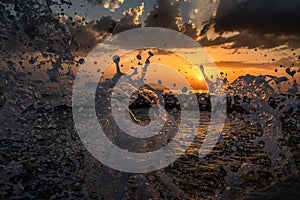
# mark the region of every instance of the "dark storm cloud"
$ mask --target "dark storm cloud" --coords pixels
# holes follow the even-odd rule
[[[186,23],[181,26],[181,31],[184,35],[185,34],[195,40],[197,40],[199,33],[196,27],[190,22]]]
[[[221,0],[217,12],[215,29],[217,32],[230,31],[242,31],[248,29],[254,32],[261,34],[266,34],[268,33],[280,35],[285,35],[289,34],[298,35],[300,34],[300,0]]]
[[[300,48],[300,0],[221,0],[217,11],[217,15],[210,25],[207,25],[206,29],[214,28],[216,33],[220,33],[237,31],[241,34],[225,38],[221,36],[213,40],[209,40],[203,37],[200,43],[204,46],[221,45],[227,43],[232,43],[231,48],[245,47],[248,48],[273,48],[282,45],[288,45],[295,48]],[[205,30],[204,33],[209,30]]]
[[[248,30],[245,30],[239,34],[231,37],[227,38],[220,36],[213,40],[209,40],[205,37],[200,40],[200,44],[203,46],[215,46],[227,44],[231,43],[231,45],[226,47],[229,48],[238,48],[242,47],[251,48],[262,48],[266,49],[270,48],[274,48],[285,44],[292,48],[300,48],[300,37],[298,36],[280,36],[272,34],[260,34],[254,33]]]
[[[72,50],[84,55],[88,54],[95,46],[105,38],[106,32],[96,32],[100,34],[97,34],[91,30],[93,30],[92,25],[94,24],[92,23],[84,25],[79,23],[75,26],[69,26],[72,39],[72,43],[71,43],[70,47]]]
[[[179,30],[178,23],[177,23],[180,16],[179,8],[169,0],[158,0],[154,8],[150,13],[148,17],[145,21],[145,26],[150,27],[160,27],[167,28],[175,30]]]
[[[105,32],[112,33],[113,30],[116,25],[117,22],[113,20],[111,16],[104,16],[106,17],[102,17],[99,21],[96,21],[92,26],[93,30],[94,30],[101,33],[101,32]]]

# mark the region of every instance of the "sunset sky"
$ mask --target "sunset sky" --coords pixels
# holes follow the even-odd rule
[[[221,71],[227,78],[231,82],[240,76],[248,74],[255,75],[263,75],[286,76],[291,84],[296,80],[299,86],[300,78],[300,31],[300,0],[294,0],[171,0],[151,0],[147,1],[139,0],[77,0],[71,1],[47,0],[47,4],[51,9],[53,14],[58,18],[72,38],[80,44],[78,54],[83,57],[108,36],[117,34],[124,31],[141,27],[161,27],[176,30],[189,36],[200,44],[207,52]],[[19,48],[15,42],[8,41],[7,45],[10,49]],[[6,7],[14,15],[14,5],[8,3]],[[192,74],[190,78],[195,80],[197,75]],[[61,34],[58,29],[57,38]]]
[[[255,75],[265,74],[272,75],[286,75],[285,70],[280,68],[280,65],[287,67],[294,66],[292,70],[298,70],[300,62],[300,52],[299,48],[300,44],[300,13],[298,12],[300,7],[300,1],[294,0],[181,0],[173,1],[169,0],[147,1],[137,0],[133,1],[119,0],[107,1],[109,0],[89,0],[87,4],[80,0],[76,0],[68,10],[68,5],[58,6],[51,7],[55,13],[63,13],[69,16],[80,18],[85,18],[85,22],[90,22],[94,20],[93,31],[104,31],[106,26],[110,23],[108,19],[104,20],[99,20],[103,17],[110,16],[110,20],[116,22],[112,34],[137,27],[150,26],[158,26],[178,30],[190,36],[199,42],[205,49],[215,62],[222,72],[228,73],[228,78],[232,81],[240,75],[249,73]],[[299,80],[299,75],[296,74],[296,79]]]

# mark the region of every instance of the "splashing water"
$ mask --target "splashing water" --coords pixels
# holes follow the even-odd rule
[[[72,50],[82,47],[72,39],[66,25],[61,25],[51,14],[51,10],[43,4],[37,7],[38,1],[26,3],[18,5],[24,14],[16,35],[16,41],[26,41],[28,51],[25,55],[22,51],[14,53],[8,48],[1,45],[0,91],[0,112],[1,172],[7,174],[0,184],[5,190],[0,194],[7,198],[13,196],[20,198],[59,197],[80,198],[84,197],[95,198],[113,198],[117,192],[119,197],[132,198],[145,197],[154,199],[163,198],[238,198],[258,191],[299,173],[300,165],[299,150],[300,114],[300,102],[297,72],[290,67],[285,69],[286,75],[281,77],[248,75],[238,77],[234,82],[227,85],[228,101],[228,113],[224,130],[218,144],[206,158],[199,159],[197,152],[202,143],[210,117],[209,109],[202,111],[198,136],[185,154],[167,168],[151,173],[134,175],[121,173],[104,166],[93,158],[83,146],[74,128],[71,109],[72,86],[77,67],[85,61]],[[175,96],[158,94],[149,88],[136,88],[137,93],[123,95],[132,97],[132,103],[153,101],[165,106],[163,103],[170,102],[168,112],[174,116],[164,131],[171,132],[164,140],[168,142],[177,128],[169,128],[179,123],[180,109],[173,105],[177,102]],[[132,117],[146,124],[152,119],[144,109],[135,109],[131,106]],[[1,21],[1,27],[13,27],[13,12],[10,16],[1,8],[0,17],[6,21]],[[291,78],[293,82],[286,94],[281,93],[281,85]],[[142,67],[142,77],[147,73],[147,65],[155,55],[149,54],[147,61]],[[198,99],[209,106],[210,95],[204,94]],[[28,24],[34,17],[40,26],[33,27]],[[203,65],[202,71],[209,86],[211,80],[205,74]],[[1,29],[1,42],[6,36]],[[102,84],[114,84],[112,79]],[[119,70],[117,74],[121,77],[123,72]],[[116,64],[121,62],[114,58]],[[105,118],[101,123],[106,123]],[[46,33],[52,33],[48,37]],[[152,145],[158,142],[154,140]]]
[[[161,191],[164,196],[189,197],[236,197],[251,193],[294,175],[299,169],[299,162],[296,156],[299,151],[297,144],[292,144],[293,139],[297,141],[300,126],[299,119],[299,108],[300,102],[299,97],[296,93],[297,84],[296,80],[290,90],[294,91],[291,95],[278,94],[270,83],[273,81],[278,84],[287,81],[286,77],[260,76],[245,75],[239,78],[227,86],[228,98],[228,118],[218,145],[214,148],[213,152],[202,160],[195,159],[194,154],[201,144],[207,123],[209,119],[209,112],[202,112],[200,134],[185,156],[180,159],[164,170],[143,175],[130,175],[124,179],[123,175],[115,175],[128,184],[122,186],[112,182],[111,187],[119,188],[118,191],[129,197],[134,194],[133,189],[137,187],[151,197],[158,195],[156,191]],[[72,76],[56,76],[55,84],[59,90],[47,91],[49,95],[42,94],[36,88],[44,82],[24,79],[27,74],[21,74],[16,71],[2,71],[1,86],[1,121],[3,125],[1,138],[12,138],[23,141],[34,140],[35,136],[23,133],[26,131],[36,131],[40,129],[59,131],[59,127],[64,126],[64,121],[53,121],[61,111],[65,117],[70,116],[70,113],[60,106],[69,106],[70,85],[73,73],[69,67],[66,73]],[[138,89],[138,94],[133,97],[132,102],[142,97],[149,100],[152,98],[159,102],[159,95],[152,94],[151,88]],[[115,172],[99,166],[91,161],[80,161],[83,172],[99,178],[101,175],[86,171],[91,163],[101,169],[113,174]],[[95,181],[95,177],[85,181],[90,193],[97,192],[90,186],[90,181]],[[143,180],[147,186],[142,190],[142,186],[136,185],[138,180]],[[141,110],[132,114],[136,117],[143,116],[143,111]],[[53,145],[58,136],[49,134]],[[64,140],[73,143],[78,143],[78,138]],[[201,190],[194,188],[194,184],[202,185]],[[44,117],[39,121],[38,116],[43,113]],[[56,62],[54,62],[53,70],[57,69]],[[147,73],[147,69],[143,67],[143,74]],[[206,81],[210,81],[203,70]],[[65,96],[57,95],[61,90]],[[77,153],[84,151],[79,148]],[[161,99],[162,103],[168,99]],[[50,115],[49,111],[56,112]],[[65,132],[73,135],[75,133]],[[40,134],[41,138],[46,137]],[[10,68],[15,65],[10,64]],[[62,58],[57,57],[58,61]],[[149,64],[148,60],[145,66]],[[26,121],[26,119],[35,119]],[[64,146],[68,144],[63,142]]]

